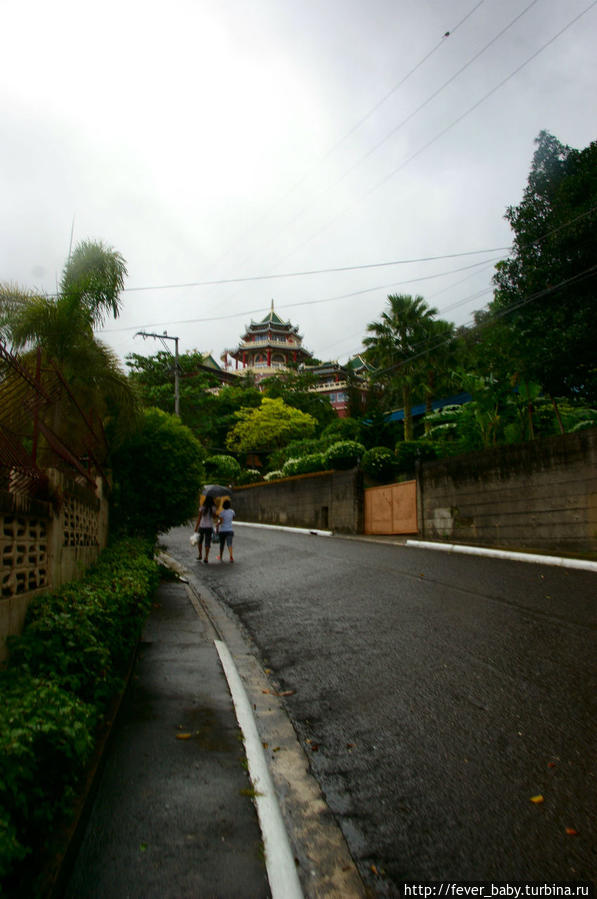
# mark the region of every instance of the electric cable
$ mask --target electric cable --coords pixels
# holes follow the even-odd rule
[[[410,163],[472,113],[521,71],[571,27],[592,9],[597,4],[597,0],[593,0],[590,4],[574,17],[562,28],[484,95],[428,141],[409,156],[398,166],[377,182],[360,196],[355,199],[317,231],[285,257],[292,255],[302,249],[323,233],[340,218],[344,217],[354,206],[360,203],[373,193],[383,186]]]
[[[586,280],[597,273],[597,264],[552,286],[545,288],[493,315],[484,322],[478,323],[468,330],[473,333],[494,324],[502,318],[535,301],[551,294],[566,286]],[[451,337],[442,340],[420,352],[411,355],[405,359],[386,368],[377,370],[376,375],[382,375],[387,374],[420,357],[451,342],[455,338]]]
[[[476,11],[485,1],[479,0],[457,24],[444,33],[441,39],[378,101],[342,136],[283,194],[274,203],[278,205],[303,185],[313,172],[318,168],[370,118],[395,93],[405,84],[407,80],[429,60],[445,42],[448,37],[453,36],[456,32]],[[227,257],[236,243],[228,248],[220,257],[220,260]],[[255,223],[258,225],[263,223],[268,217],[268,211]],[[256,224],[252,223],[251,228],[246,229],[241,237],[254,230]],[[245,257],[245,261],[250,258],[250,255]]]
[[[317,299],[284,304],[280,305],[278,309],[285,309],[320,304],[359,296],[376,291],[429,280],[487,265],[487,260],[478,263],[430,275],[384,284],[362,289],[345,294]],[[161,322],[156,322],[149,324],[110,329],[97,329],[98,332],[109,333],[117,333],[125,331],[138,330],[142,328],[153,328],[166,325],[171,326],[185,324],[191,324],[222,321],[258,313],[263,311],[261,307],[257,309],[253,309],[216,316]],[[500,257],[496,257],[492,262],[499,261]]]
[[[193,287],[216,286],[237,283],[244,283],[254,281],[283,279],[361,270],[442,260],[491,253],[511,249],[512,245],[464,252],[406,259],[402,259],[376,263],[360,264],[353,266],[334,267],[315,270],[311,270],[236,277],[181,283],[123,288],[123,292],[135,292],[155,290],[178,289],[184,289]]]
[[[434,91],[410,113],[388,132],[371,148],[340,175],[333,183],[329,184],[314,197],[312,202],[319,200],[339,184],[407,124],[475,62],[527,13],[540,0],[531,0],[531,2],[488,42],[439,87]],[[311,207],[307,204],[286,224],[292,225]],[[294,251],[291,251],[285,258],[292,255]]]

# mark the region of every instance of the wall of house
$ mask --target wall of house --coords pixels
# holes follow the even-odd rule
[[[499,447],[481,452],[422,464],[419,476],[419,532],[422,537],[450,542],[571,554],[597,553],[597,428],[518,445]]]
[[[270,483],[249,485],[235,488],[233,503],[237,517],[241,521],[273,524],[314,529],[331,530],[340,533],[361,533],[363,529],[363,495],[361,474],[354,469],[349,471],[333,471],[292,477]]]
[[[108,502],[100,479],[96,493],[69,480],[59,471],[51,469],[48,473],[54,503],[23,499],[17,502],[12,494],[0,493],[0,544],[1,574],[0,615],[0,661],[6,657],[5,636],[21,633],[29,603],[35,595],[80,577],[106,545],[108,533]]]

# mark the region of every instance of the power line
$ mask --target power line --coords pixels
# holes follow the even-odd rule
[[[339,176],[332,184],[328,184],[314,199],[320,199],[340,183],[400,130],[430,103],[436,98],[453,82],[476,61],[528,12],[540,0],[533,0],[486,44],[439,87],[434,91],[410,113],[388,132],[370,149]],[[287,224],[293,225],[310,207],[305,205]],[[286,255],[292,255],[294,251]]]
[[[301,277],[332,273],[337,273],[426,262],[476,255],[493,253],[511,249],[511,245],[507,246],[457,253],[397,260],[351,266],[335,267],[313,270],[246,276],[182,283],[178,283],[124,288],[122,292],[135,292],[155,290],[180,289],[195,287],[214,286],[255,281]]]
[[[562,281],[556,285],[545,288],[523,299],[509,307],[491,316],[487,321],[479,323],[469,329],[471,334],[493,324],[497,321],[527,305],[553,293],[562,288],[589,278],[597,272],[597,264]],[[420,352],[414,354],[387,368],[378,370],[376,374],[387,374],[424,355],[452,342],[453,336],[440,341],[432,346],[428,346]]]
[[[291,252],[294,253],[303,248],[313,240],[327,230],[334,222],[343,217],[356,205],[384,185],[393,177],[480,106],[537,57],[597,4],[597,0],[593,0],[587,7],[574,17],[561,29],[483,96],[422,146],[405,159],[402,163],[352,202],[341,212],[335,216],[331,220]]]
[[[366,264],[353,267],[347,267],[281,275],[263,276],[253,276],[243,280],[261,280],[269,277],[276,278],[363,269],[427,261],[432,261],[493,252],[504,249],[513,249],[511,246],[478,251],[438,256],[422,257],[418,259],[398,260],[391,262]],[[279,308],[292,308],[344,299],[374,291],[422,281],[492,265],[499,260],[489,259],[482,262],[433,275],[374,287],[338,296],[283,305]],[[154,327],[166,325],[200,323],[226,320],[261,312],[261,308],[221,316],[154,323],[143,327]],[[582,213],[554,228],[532,241],[523,244],[521,248],[526,248],[540,243],[569,226],[590,215],[597,210],[597,204]],[[223,279],[213,282],[197,282],[187,285],[169,285],[171,287],[196,286],[231,283],[228,279]],[[115,333],[137,329],[139,325],[115,329],[96,329],[104,333]],[[128,290],[166,289],[155,287],[128,288]],[[461,302],[457,302],[454,306],[445,308],[442,313],[458,306]],[[464,279],[446,289],[451,289],[468,279]],[[234,281],[239,279],[229,279]]]
[[[295,308],[312,305],[319,305],[325,303],[354,297],[377,291],[409,284],[417,283],[484,266],[488,264],[486,260],[482,262],[418,278],[409,279],[402,281],[379,285],[336,296],[285,304],[277,307],[281,309]],[[223,315],[172,321],[156,322],[142,326],[147,328],[152,327],[202,323],[222,321],[262,312],[262,306],[258,309],[253,309]],[[104,333],[116,333],[124,331],[138,330],[139,325],[110,329],[96,329]],[[489,261],[496,262],[499,257]]]
[[[378,101],[340,138],[283,194],[277,200],[278,205],[288,197],[303,184],[315,170],[319,167],[350,137],[395,93],[405,84],[407,80],[429,60],[445,42],[448,37],[453,35],[474,13],[483,4],[484,0],[479,0],[459,22],[446,31],[440,40]],[[267,218],[267,211],[256,224],[262,224]],[[231,246],[220,258],[225,258],[233,247]],[[255,223],[243,233],[245,234],[254,229]]]

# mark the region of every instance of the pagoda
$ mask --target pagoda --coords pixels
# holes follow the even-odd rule
[[[235,371],[251,370],[258,381],[284,370],[303,364],[312,358],[312,353],[302,346],[302,337],[298,332],[298,327],[280,318],[274,311],[274,302],[272,299],[270,312],[259,322],[251,321],[237,347],[226,351],[223,356],[227,361],[228,356],[235,360]]]

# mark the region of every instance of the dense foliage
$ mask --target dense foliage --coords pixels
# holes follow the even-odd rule
[[[300,436],[310,436],[315,430],[316,420],[313,416],[285,404],[282,399],[272,399],[265,396],[260,406],[254,409],[241,409],[236,414],[237,422],[229,432],[226,441],[228,447],[232,450],[238,452],[264,451],[269,452],[286,444]]]
[[[324,460],[325,468],[330,469],[347,469],[357,466],[365,450],[364,446],[356,441],[345,440],[336,442],[329,447],[324,454]]]
[[[508,209],[506,215],[514,233],[513,255],[497,266],[495,281],[497,289],[489,310],[492,318],[504,317],[500,343],[513,371],[519,372],[522,380],[537,382],[552,396],[575,396],[597,401],[597,367],[595,356],[597,341],[597,318],[595,311],[597,268],[597,141],[580,151],[564,145],[545,130],[539,134],[528,180],[521,203]]]
[[[224,454],[216,454],[205,459],[205,478],[207,482],[227,485],[233,483],[237,483],[241,473],[241,467],[238,461],[232,456]]]
[[[120,689],[158,581],[158,566],[152,558],[152,544],[139,540],[126,540],[105,551],[83,580],[35,598],[30,604],[23,634],[9,639],[10,656],[6,667],[0,671],[0,753],[3,761],[0,782],[0,890],[15,895],[35,895],[28,860],[52,848],[52,835],[69,814],[94,746],[97,731],[112,696]]]
[[[112,523],[115,530],[125,533],[142,535],[154,538],[160,533],[185,522],[196,512],[197,498],[204,480],[204,463],[205,451],[189,429],[176,417],[156,409],[149,409],[144,412],[142,424],[115,452],[112,459],[114,480]]]

